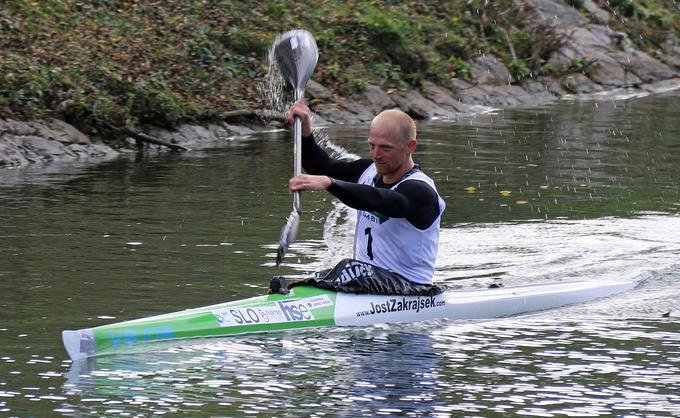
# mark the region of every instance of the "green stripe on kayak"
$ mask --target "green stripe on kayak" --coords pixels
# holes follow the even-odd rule
[[[296,287],[287,295],[276,294],[247,299],[240,302],[216,305],[202,309],[187,310],[165,315],[97,327],[92,329],[98,354],[119,350],[123,348],[132,348],[141,343],[174,339],[215,336],[308,327],[326,327],[335,325],[334,314],[336,298],[335,292],[308,287]]]

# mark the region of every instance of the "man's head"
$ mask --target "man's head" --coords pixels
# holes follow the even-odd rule
[[[378,173],[384,177],[384,181],[389,183],[397,180],[413,167],[412,154],[416,147],[416,124],[410,116],[398,109],[390,109],[382,112],[375,117],[370,125],[369,136],[368,140],[372,158],[376,165]]]
[[[371,131],[375,128],[384,127],[390,130],[393,138],[398,140],[403,143],[407,143],[411,139],[416,139],[416,126],[414,121],[409,115],[398,109],[390,109],[382,112],[373,119],[370,129]]]

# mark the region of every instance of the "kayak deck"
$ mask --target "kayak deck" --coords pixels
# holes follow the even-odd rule
[[[601,283],[585,282],[574,282],[460,291],[449,291],[433,296],[357,295],[330,291],[308,286],[296,286],[287,294],[271,294],[256,297],[79,330],[66,330],[61,333],[64,345],[71,359],[76,360],[98,355],[132,351],[150,342],[202,337],[223,336],[288,329],[339,326],[362,326],[384,323],[415,322],[436,319],[482,319],[508,316],[554,308],[604,297],[630,289],[635,285],[631,282],[610,281]]]

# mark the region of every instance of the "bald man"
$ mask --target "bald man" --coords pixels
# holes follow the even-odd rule
[[[412,283],[431,286],[437,254],[441,216],[445,208],[445,203],[437,192],[433,180],[423,173],[413,159],[412,155],[417,146],[416,127],[412,118],[402,111],[395,109],[384,111],[375,117],[370,125],[368,143],[372,159],[361,159],[351,162],[332,159],[313,139],[309,108],[300,100],[293,105],[288,114],[291,123],[296,115],[302,119],[302,163],[306,172],[289,180],[289,191],[316,190],[326,190],[348,206],[357,210],[357,227],[355,235],[354,259],[397,273]]]

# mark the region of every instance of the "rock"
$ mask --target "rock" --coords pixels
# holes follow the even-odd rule
[[[119,152],[110,147],[103,144],[94,143],[90,145],[72,144],[66,145],[66,148],[78,159],[88,159],[93,158],[102,159],[106,159],[118,156]]]
[[[221,141],[229,139],[236,136],[243,136],[252,134],[256,131],[248,126],[236,125],[225,123],[217,125],[213,124],[206,127],[200,125],[188,124],[184,124],[179,126],[176,131],[169,131],[161,129],[153,129],[149,134],[165,141],[191,148],[199,148],[208,146],[212,146]]]
[[[208,129],[204,128],[203,126],[187,124],[183,124],[178,127],[176,132],[171,136],[171,140],[169,142],[191,148],[201,147],[202,143],[208,142],[213,143],[217,140]]]
[[[6,166],[13,167],[29,164],[30,162],[24,155],[21,145],[21,138],[13,134],[4,134],[0,140],[0,167]]]
[[[70,139],[66,133],[57,131],[50,128],[42,122],[33,121],[35,122],[26,122],[26,124],[33,128],[33,133],[29,135],[35,135],[44,138],[56,141],[63,143],[71,143]]]
[[[157,128],[150,128],[146,133],[151,136],[167,142],[175,144],[180,144],[184,142],[181,136],[178,131],[171,131],[163,129]],[[134,147],[137,142],[134,138],[128,138],[127,140],[129,145]],[[150,144],[147,146],[151,146]]]
[[[680,78],[674,78],[674,79],[658,81],[656,82],[641,85],[639,89],[653,93],[662,93],[674,90],[677,90],[680,86]]]
[[[680,69],[680,43],[677,37],[674,33],[669,33],[661,46],[663,48],[659,51],[655,51],[654,55],[656,59],[657,59],[675,70],[676,70],[676,75]]]
[[[205,142],[210,141],[214,142],[216,138],[211,131],[204,127],[199,125],[187,124],[183,124],[178,128],[179,133],[190,141],[201,142]]]
[[[119,152],[108,146],[104,144],[95,143],[87,147],[89,157],[100,158],[106,158],[106,159],[118,156]]]
[[[358,123],[372,120],[373,114],[367,106],[350,99],[343,98],[337,103],[320,104],[314,106],[313,110],[317,116],[327,123]],[[316,123],[321,123],[317,121]]]
[[[540,90],[544,89],[555,97],[559,97],[568,93],[564,89],[559,81],[552,77],[538,77],[530,82],[525,86],[528,92],[536,93]],[[538,84],[541,87],[537,87]]]
[[[325,101],[329,101],[333,100],[333,95],[330,90],[325,87],[319,83],[313,80],[309,80],[309,81],[305,89],[305,93],[307,94],[309,98],[313,100],[313,99]]]
[[[583,7],[592,17],[594,21],[600,24],[605,25],[609,22],[610,14],[605,10],[601,8],[592,0],[584,0]]]
[[[40,160],[45,161],[69,159],[75,159],[76,155],[68,150],[63,144],[58,141],[48,139],[36,136],[26,136],[22,138],[23,146],[29,154],[33,154]]]
[[[468,113],[476,113],[488,111],[493,107],[527,105],[533,105],[555,99],[554,87],[557,83],[553,81],[552,83],[541,79],[543,84],[533,81],[527,82],[533,86],[534,91],[541,91],[537,94],[532,94],[521,86],[504,84],[500,85],[484,85],[480,84],[474,85],[459,79],[453,79],[452,84],[456,90],[452,91],[454,98],[459,103],[455,106],[459,112]],[[552,89],[548,89],[548,84]],[[560,88],[559,91],[564,92]]]
[[[470,104],[480,104],[485,106],[500,107],[504,107],[526,105],[534,105],[538,103],[537,99],[530,95],[526,90],[519,86],[512,85],[496,86],[485,86],[479,86],[467,91],[468,97],[462,97],[462,100]]]
[[[90,138],[73,126],[63,121],[56,119],[52,119],[46,123],[48,127],[62,136],[59,142],[63,142],[79,144],[91,144]]]
[[[664,53],[669,54],[673,54],[677,55],[680,54],[680,48],[678,45],[678,37],[673,33],[667,33],[665,41],[662,43],[661,47]]]
[[[379,113],[384,110],[396,107],[397,105],[391,97],[379,87],[371,84],[367,84],[362,92],[358,97],[358,99],[367,104],[368,107],[374,115]]]
[[[591,68],[587,70],[592,80],[600,84],[605,88],[638,86],[642,81],[636,74],[630,71],[618,61],[607,55],[599,55],[597,61],[592,64]]]
[[[371,121],[375,115],[370,108],[366,105],[358,101],[346,98],[341,98],[338,103],[344,109],[353,114],[352,122],[360,122]]]
[[[82,159],[86,158],[90,156],[90,151],[91,147],[87,147],[83,145],[79,144],[69,144],[67,146],[70,152],[71,153],[77,157],[77,158]]]
[[[52,120],[44,122],[27,122],[27,124],[34,129],[33,135],[67,144],[75,143],[82,144],[90,144],[91,142],[90,138],[71,125],[65,122],[53,118]]]
[[[578,28],[570,32],[569,40],[565,46],[552,56],[548,62],[549,67],[554,71],[559,72],[565,71],[574,62],[578,60],[585,60],[592,61],[591,65],[584,69],[593,81],[612,88],[619,87],[632,86],[642,83],[640,79],[630,72],[618,61],[611,56],[615,48],[616,37],[611,36],[614,32],[606,28],[594,25],[590,30],[583,28]]]
[[[562,85],[567,92],[573,94],[584,94],[598,92],[603,90],[602,86],[593,82],[593,81],[583,74],[579,73],[566,75],[562,80]]]
[[[408,90],[403,92],[396,92],[391,94],[391,97],[400,109],[408,114],[415,119],[430,119],[434,117],[449,117],[452,113],[446,110],[424,97],[418,92],[414,90]]]
[[[582,15],[572,7],[568,6],[563,3],[550,0],[515,0],[516,4],[526,9],[536,11],[536,23],[540,23],[554,27],[580,26],[588,23],[588,19]]]
[[[221,141],[229,140],[233,137],[228,128],[222,125],[216,124],[210,124],[207,128],[211,133],[214,137]]]
[[[318,127],[330,124],[330,122],[324,119],[321,115],[314,113],[311,116],[312,126],[314,127]]]
[[[117,155],[117,152],[109,147],[99,144],[64,144],[59,141],[38,136],[30,135],[23,135],[21,136],[9,133],[5,133],[0,140],[0,166],[19,166],[31,163],[58,161],[68,161],[88,158],[94,156],[112,156]]]
[[[670,67],[674,68],[676,70],[676,74],[680,68],[680,47],[671,47],[668,52],[666,51],[658,52],[655,57],[657,59]]]
[[[229,136],[243,136],[253,134],[254,130],[248,127],[239,125],[235,125],[224,123],[222,123],[221,126],[228,131]]]
[[[314,112],[330,123],[343,123],[349,120],[352,120],[353,114],[348,111],[340,106],[336,104],[320,104],[313,107]]]
[[[678,73],[665,64],[653,58],[649,55],[641,51],[632,49],[629,51],[622,51],[611,54],[612,58],[631,74],[635,75],[644,82],[648,82],[672,78]]]
[[[554,100],[560,96],[564,95],[566,93],[559,83],[554,78],[541,77],[533,78],[523,84],[523,86],[528,93],[536,96],[539,102],[543,103]]]
[[[484,87],[480,86],[474,86],[476,87],[469,88],[462,90],[456,91],[456,96],[461,103],[469,105],[481,104],[485,102],[487,95],[487,91]]]
[[[508,69],[502,61],[493,55],[485,55],[474,60],[470,65],[473,75],[479,84],[500,85],[510,84],[512,81],[512,77]]]
[[[449,87],[451,91],[455,93],[461,90],[464,90],[469,89],[475,86],[476,84],[477,83],[473,84],[465,80],[458,78],[452,78],[450,82],[450,86]]]
[[[34,127],[29,124],[29,123],[11,120],[0,120],[0,135],[6,132],[16,135],[34,135],[36,131]]]
[[[504,86],[498,86],[493,88],[492,93],[488,96],[492,99],[497,97],[498,102],[490,102],[489,104],[493,106],[501,106],[503,107],[520,105],[525,106],[534,106],[539,104],[540,102],[536,95],[530,94],[523,86],[517,85],[508,85]]]
[[[422,94],[428,99],[437,104],[444,109],[452,113],[459,112],[464,112],[468,110],[468,107],[461,103],[454,95],[451,91],[435,84],[427,81],[422,84]]]
[[[599,25],[593,25],[588,28],[580,28],[581,34],[584,31],[595,37],[597,41],[587,42],[587,37],[580,41],[582,43],[592,47],[597,47],[606,48],[603,50],[609,52],[615,49],[624,51],[628,50],[634,46],[632,42],[624,32],[618,32],[613,30],[607,26]]]

